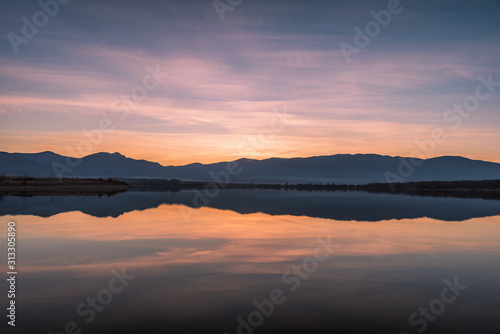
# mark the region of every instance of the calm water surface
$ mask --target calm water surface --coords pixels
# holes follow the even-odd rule
[[[475,199],[429,198],[358,193],[327,193],[248,191],[227,191],[201,209],[192,203],[193,193],[127,193],[112,197],[4,197],[1,203],[2,243],[5,247],[7,221],[16,221],[18,230],[17,325],[13,333],[60,333],[73,326],[83,333],[418,333],[500,333],[500,202]],[[1,252],[1,262],[6,263],[5,252]],[[116,279],[123,271],[128,277]]]

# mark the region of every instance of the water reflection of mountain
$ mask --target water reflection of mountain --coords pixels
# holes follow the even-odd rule
[[[376,221],[392,219],[406,219],[426,217],[448,221],[459,221],[473,218],[500,215],[500,202],[494,200],[413,196],[405,195],[377,194],[359,191],[337,192],[322,192],[267,190],[234,190],[223,190],[213,199],[202,198],[190,190],[174,192],[149,192],[134,190],[112,196],[34,196],[30,197],[8,196],[1,198],[0,215],[33,215],[48,217],[62,212],[79,211],[97,217],[118,216],[124,213],[136,210],[144,210],[164,204],[181,204],[190,207],[198,207],[205,202],[208,207],[233,211],[244,214],[260,212],[272,215],[284,215],[305,216],[350,221]]]

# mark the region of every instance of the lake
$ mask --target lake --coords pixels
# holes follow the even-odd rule
[[[165,192],[130,191],[112,196],[63,196],[3,197],[0,201],[2,247],[6,247],[7,222],[16,222],[17,239],[16,333],[322,333],[499,333],[500,310],[500,201],[444,197],[426,197],[358,192],[325,192],[250,190],[223,190],[213,198],[203,202],[193,191]],[[4,279],[0,286],[3,294],[9,289]],[[6,253],[0,252],[2,264],[7,262]]]

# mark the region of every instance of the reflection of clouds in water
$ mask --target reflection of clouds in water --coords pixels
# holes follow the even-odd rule
[[[128,212],[116,218],[97,218],[74,211],[43,218],[34,216],[24,217],[22,260],[23,295],[18,298],[26,307],[21,332],[53,331],[75,316],[75,307],[88,297],[92,297],[109,282],[111,268],[124,268],[138,279],[105,310],[107,316],[101,316],[87,332],[106,333],[105,327],[124,334],[140,332],[144,325],[141,319],[162,319],[155,331],[148,325],[149,333],[165,333],[165,324],[175,333],[222,333],[234,324],[237,317],[249,313],[253,300],[263,301],[273,289],[282,289],[290,300],[280,315],[266,319],[266,325],[289,332],[301,325],[289,319],[314,319],[320,328],[345,328],[344,332],[364,332],[355,325],[377,327],[381,318],[391,325],[384,332],[397,332],[414,309],[429,302],[429,298],[442,288],[442,280],[454,272],[466,284],[477,279],[477,272],[482,272],[481,283],[484,288],[496,287],[500,268],[491,264],[499,253],[500,216],[461,222],[446,222],[426,218],[369,222],[351,222],[295,216],[273,216],[261,213],[245,214],[210,208],[199,209],[199,215],[193,215],[191,225],[184,224],[176,205],[161,205],[153,209]],[[330,235],[340,246],[327,261],[321,262],[318,270],[311,273],[300,292],[291,295],[290,284],[282,281],[282,274],[312,255],[320,239]],[[463,312],[471,319],[481,319],[485,326],[497,326],[497,313],[489,307],[494,303],[495,294],[486,296],[479,290],[467,294],[471,302],[462,304]],[[450,331],[464,329],[446,314],[439,319]],[[37,327],[30,331],[25,326]]]
[[[175,255],[176,258],[186,258],[210,252],[220,247],[228,241],[220,239],[213,239],[195,240],[176,238],[166,238],[162,239],[139,239],[103,241],[95,240],[44,239],[34,240],[23,246],[24,266],[29,267],[43,267],[47,270],[51,267],[56,270],[69,266],[74,267],[83,265],[112,264],[127,262],[138,262],[162,257]]]
[[[348,223],[343,221],[291,216],[273,216],[260,213],[243,215],[234,212],[207,208],[198,209],[200,214],[193,217],[191,225],[183,224],[177,206],[163,205],[154,209],[130,212],[116,218],[96,218],[77,212],[64,213],[47,218],[32,216],[24,229],[24,238],[28,241],[22,246],[24,271],[48,272],[73,269],[78,270],[92,270],[98,267],[123,266],[136,269],[156,266],[189,265],[201,264],[211,266],[223,264],[225,273],[278,273],[288,269],[286,264],[309,257],[317,245],[317,238],[332,235],[335,242],[342,245],[334,254],[351,257],[408,253],[408,245],[412,245],[411,251],[420,254],[434,254],[444,245],[451,251],[480,251],[486,248],[491,250],[500,249],[497,240],[491,236],[500,233],[500,216],[483,219],[475,219],[475,224],[444,222],[427,218],[399,221],[362,222]],[[479,244],[473,240],[483,240]],[[448,228],[453,223],[453,229]]]
[[[415,307],[428,303],[429,299],[441,286],[441,281],[450,271],[459,273],[464,283],[477,280],[477,272],[486,267],[493,268],[487,272],[483,271],[480,284],[484,287],[495,287],[499,269],[491,266],[491,258],[477,252],[472,260],[455,253],[426,255],[411,253],[402,255],[376,256],[335,256],[321,264],[320,269],[313,273],[299,292],[292,295],[289,284],[283,284],[281,272],[271,273],[258,270],[263,267],[274,268],[276,263],[246,263],[247,271],[234,272],[230,263],[204,263],[156,265],[138,270],[127,267],[127,274],[136,275],[138,279],[133,285],[105,310],[114,316],[98,319],[108,326],[122,327],[117,333],[134,333],[118,319],[117,314],[131,322],[128,326],[145,318],[161,319],[170,326],[181,328],[176,333],[200,332],[207,333],[223,333],[225,329],[235,322],[236,317],[248,313],[253,301],[267,299],[271,290],[279,288],[290,298],[281,314],[265,320],[271,322],[287,319],[282,325],[290,330],[299,324],[289,320],[292,315],[303,319],[314,318],[318,325],[327,328],[334,324],[351,329],[353,319],[363,319],[364,325],[373,321],[374,329],[381,324],[376,322],[385,319],[397,328],[399,319],[406,320]],[[60,310],[66,305],[72,308],[88,296],[92,296],[109,281],[109,270],[101,270],[96,278],[82,270],[53,273],[26,273],[24,290],[31,299],[23,302],[31,312],[39,312],[31,317],[47,319],[56,325],[60,323]],[[485,296],[481,289],[467,291],[469,301],[461,304],[461,312],[469,318],[481,318],[486,327],[496,324],[497,313],[489,305],[494,305],[496,296],[492,294]],[[450,318],[445,315],[439,320],[456,331],[465,324],[458,324],[455,317]],[[191,328],[189,318],[197,320],[200,329]],[[39,300],[46,301],[49,309],[36,307]],[[283,264],[287,270],[297,263],[297,259]],[[355,329],[342,332],[365,332]],[[470,326],[476,325],[476,321],[471,321]],[[392,328],[386,332],[397,332]],[[157,330],[149,333],[166,332]],[[290,249],[296,244],[290,242]]]

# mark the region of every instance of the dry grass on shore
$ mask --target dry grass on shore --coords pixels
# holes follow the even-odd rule
[[[16,177],[0,176],[0,193],[12,195],[17,194],[27,195],[32,194],[101,194],[114,193],[126,190],[130,187],[127,183],[111,179],[91,179],[65,178],[61,179],[55,178]]]

